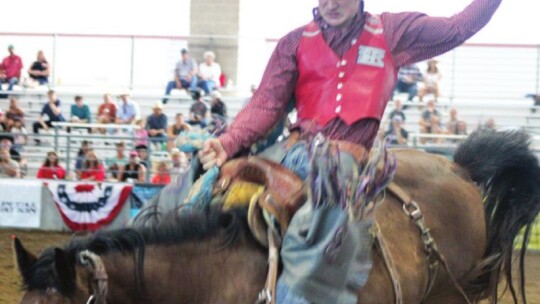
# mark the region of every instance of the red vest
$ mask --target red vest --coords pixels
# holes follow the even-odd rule
[[[367,14],[364,29],[359,38],[352,41],[352,46],[341,59],[326,43],[318,26],[313,22],[306,26],[299,47],[297,55],[299,75],[295,93],[298,115],[301,120],[312,120],[323,126],[333,119],[338,117],[350,125],[361,119],[368,118],[381,119],[388,101],[395,86],[397,77],[397,70],[383,32],[382,20],[377,16]]]

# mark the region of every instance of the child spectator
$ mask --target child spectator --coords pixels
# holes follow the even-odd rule
[[[171,178],[168,171],[168,166],[167,162],[163,161],[161,162],[160,162],[157,169],[158,171],[152,178],[151,183],[154,184],[166,185],[170,183],[171,182]]]
[[[392,125],[390,129],[385,135],[388,144],[395,145],[407,145],[408,137],[408,132],[404,129],[402,128],[403,120],[401,116],[396,115],[392,120]]]
[[[125,155],[125,144],[124,142],[120,142],[116,144],[116,155],[113,157],[106,159],[106,164],[108,168],[109,171],[114,179],[118,179],[118,173],[121,167],[128,163],[129,159]]]
[[[148,132],[145,128],[146,124],[145,120],[141,119],[140,119],[135,122],[135,125],[139,127],[138,128],[134,130],[135,144],[136,146],[140,146],[142,145],[147,146],[148,144]]]
[[[423,112],[419,123],[420,127],[420,133],[429,134],[441,134],[441,116],[435,107],[435,102],[431,99],[427,104],[427,109]],[[421,138],[420,142],[425,143],[427,138]],[[435,141],[440,142],[440,139]]]
[[[96,154],[92,149],[86,153],[85,159],[80,178],[80,180],[85,181],[104,181],[106,176],[104,168]]]
[[[77,175],[77,178],[80,179],[86,157],[86,154],[92,149],[91,147],[91,143],[88,141],[84,140],[81,144],[81,146],[77,154],[75,166],[75,171]]]
[[[63,167],[59,165],[58,158],[57,154],[53,151],[47,152],[47,156],[43,164],[37,173],[37,179],[65,179],[66,173]]]

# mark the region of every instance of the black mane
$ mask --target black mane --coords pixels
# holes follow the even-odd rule
[[[143,281],[143,269],[145,254],[145,247],[149,245],[168,245],[219,238],[221,247],[217,249],[225,248],[238,244],[239,240],[249,235],[249,229],[247,225],[247,211],[243,209],[236,209],[222,212],[221,208],[212,207],[204,210],[192,208],[176,209],[163,216],[163,219],[150,226],[141,226],[134,228],[127,228],[111,231],[100,231],[88,237],[74,237],[63,249],[70,261],[70,265],[75,265],[78,253],[84,250],[89,250],[99,255],[115,252],[120,252],[133,258],[135,266],[134,273],[135,283],[140,287],[144,287]],[[57,248],[48,248],[40,254],[37,262],[24,274],[24,288],[28,290],[44,290],[48,288],[55,288],[63,294],[71,294],[75,289],[75,282],[70,286],[62,286],[58,280],[54,264]]]

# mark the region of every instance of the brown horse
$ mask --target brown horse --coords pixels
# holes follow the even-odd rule
[[[207,210],[186,210],[173,212],[162,218],[156,226],[99,233],[85,239],[74,239],[63,248],[48,248],[38,258],[26,251],[18,240],[14,241],[17,263],[22,276],[25,290],[21,303],[85,303],[96,290],[90,279],[96,277],[79,259],[81,250],[89,250],[99,255],[103,261],[108,277],[107,303],[160,303],[221,304],[254,303],[264,284],[267,268],[266,250],[257,244],[246,224],[245,210],[222,211],[212,207]],[[425,215],[425,220],[440,250],[447,259],[449,267],[474,303],[487,298],[493,303],[497,303],[497,286],[502,275],[512,283],[512,257],[514,240],[522,228],[526,228],[521,256],[520,285],[524,304],[523,260],[530,227],[540,209],[540,172],[537,159],[528,149],[529,137],[521,132],[501,133],[490,132],[474,134],[457,150],[454,163],[442,157],[410,150],[394,150],[399,166],[394,180],[419,204]],[[377,209],[376,218],[394,260],[403,290],[403,303],[421,303],[427,287],[428,275],[424,249],[417,229],[403,212],[401,202],[388,192],[385,199]],[[359,293],[359,303],[391,304],[395,302],[390,277],[378,252],[373,249],[374,265],[367,284]],[[431,291],[424,303],[445,304],[467,303],[450,281],[447,272],[441,270]],[[511,284],[510,289],[517,303],[519,297]]]

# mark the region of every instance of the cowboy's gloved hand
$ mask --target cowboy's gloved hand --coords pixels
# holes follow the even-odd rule
[[[284,268],[279,283],[285,283],[293,293],[300,295],[311,303],[318,304],[334,303],[339,304],[357,304],[357,292],[365,283],[372,265],[370,255],[372,243],[370,228],[372,223],[371,219],[360,222],[351,221],[346,211],[337,206],[333,207],[329,206],[314,208],[309,200],[293,217],[282,244],[281,257]]]

